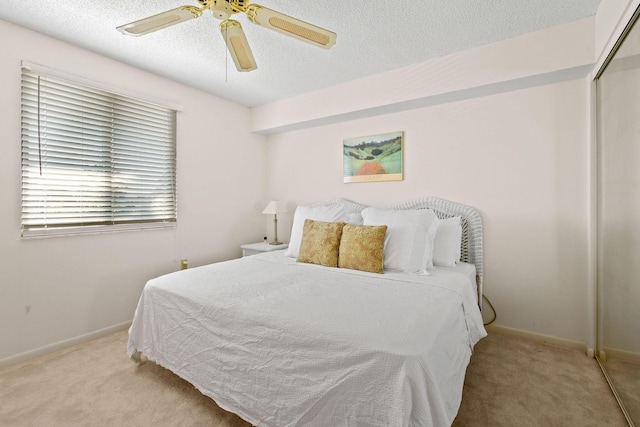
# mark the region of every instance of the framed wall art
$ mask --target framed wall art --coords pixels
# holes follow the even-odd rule
[[[403,177],[403,131],[346,139],[343,142],[343,177],[344,183],[392,181],[401,181]]]

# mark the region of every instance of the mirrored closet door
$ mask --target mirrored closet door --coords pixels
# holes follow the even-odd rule
[[[598,360],[631,425],[640,424],[640,24],[630,25],[621,42],[597,79],[598,180]],[[635,17],[631,23],[638,23]]]

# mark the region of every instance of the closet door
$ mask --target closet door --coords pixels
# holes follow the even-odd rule
[[[598,286],[599,292],[598,359],[631,425],[634,421],[640,425],[640,24],[632,26],[612,58],[597,80],[598,154],[599,175],[598,180]]]

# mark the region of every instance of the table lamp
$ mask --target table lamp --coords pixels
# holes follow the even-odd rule
[[[274,240],[268,244],[275,245],[280,245],[284,243],[278,241],[277,226],[277,213],[288,213],[285,207],[278,203],[278,201],[270,201],[266,208],[262,212],[262,214],[274,214]]]

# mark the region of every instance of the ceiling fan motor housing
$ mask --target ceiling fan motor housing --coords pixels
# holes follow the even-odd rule
[[[197,0],[202,4],[204,8],[209,8],[214,17],[220,20],[227,20],[230,16],[239,12],[243,11],[244,0],[237,1],[229,0]]]

